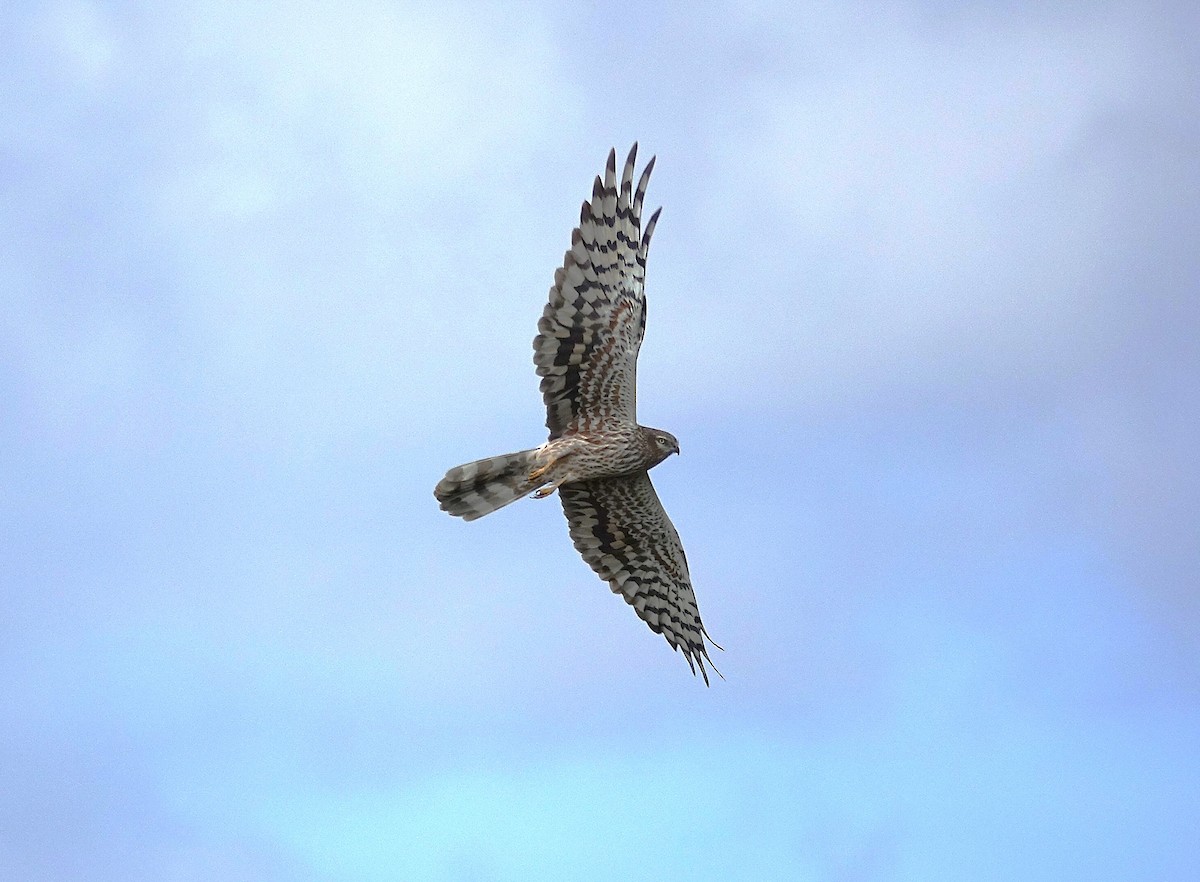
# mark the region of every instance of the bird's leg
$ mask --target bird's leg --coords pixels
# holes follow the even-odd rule
[[[564,483],[564,479],[561,479],[546,486],[541,487],[533,494],[533,498],[542,499],[550,495]]]
[[[531,482],[538,483],[542,483],[550,469],[555,466],[564,461],[570,454],[569,452],[549,459],[545,464],[531,470],[528,477]],[[554,491],[552,487],[545,495]]]

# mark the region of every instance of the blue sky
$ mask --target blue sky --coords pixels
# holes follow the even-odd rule
[[[1200,87],[1200,17],[1186,4],[710,4],[614,11],[605,5],[16,3],[0,11],[0,576],[0,877],[53,880],[664,879],[1186,879],[1200,874],[1200,474],[1194,462],[1200,411]],[[557,501],[526,501],[470,525],[439,513],[431,489],[448,466],[544,439],[529,340],[592,176],[635,139],[658,160],[647,203],[665,206],[650,259],[639,417],[680,437],[683,453],[655,471],[655,483],[682,536],[724,680],[707,689],[575,556]]]

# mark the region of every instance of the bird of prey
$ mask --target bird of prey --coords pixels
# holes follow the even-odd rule
[[[603,179],[596,177],[591,200],[583,202],[580,220],[555,278],[533,342],[534,360],[547,412],[548,441],[537,448],[478,460],[451,468],[433,491],[443,510],[470,522],[528,494],[541,499],[558,490],[574,545],[588,565],[635,609],[648,626],[667,640],[708,683],[706,639],[681,542],[652,485],[647,471],[680,450],[678,440],[666,431],[640,426],[636,420],[636,363],[646,323],[644,284],[647,252],[661,209],[655,210],[642,230],[642,207],[654,159],[647,162],[635,188],[633,182],[637,146],[635,142],[617,181],[615,149],[609,154]]]

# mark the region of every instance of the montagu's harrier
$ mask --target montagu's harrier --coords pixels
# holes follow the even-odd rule
[[[469,521],[482,517],[529,493],[541,499],[558,490],[574,545],[591,568],[628,602],[652,630],[663,635],[708,682],[706,639],[681,542],[653,487],[647,471],[681,449],[673,434],[637,425],[635,407],[636,363],[646,322],[644,283],[647,252],[661,208],[653,213],[642,231],[641,210],[654,159],[650,160],[633,188],[636,143],[628,155],[618,188],[615,151],[610,152],[603,180],[597,176],[590,201],[585,201],[561,268],[557,272],[532,346],[547,413],[548,441],[538,448],[479,460],[450,469],[433,491],[443,510]]]

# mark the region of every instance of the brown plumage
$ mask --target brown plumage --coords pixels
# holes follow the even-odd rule
[[[709,683],[705,662],[711,663],[682,545],[652,486],[647,471],[680,449],[672,434],[636,424],[636,362],[646,324],[644,287],[646,256],[660,210],[654,212],[642,230],[641,211],[654,159],[647,164],[634,188],[633,179],[637,147],[635,143],[626,161],[618,188],[615,151],[610,152],[603,179],[596,177],[591,200],[583,203],[580,221],[556,276],[533,343],[534,359],[547,412],[548,441],[539,448],[484,459],[452,468],[433,491],[443,510],[467,520],[477,519],[531,492],[539,499],[558,490],[574,545],[592,569],[632,606],[651,629],[663,635]]]

